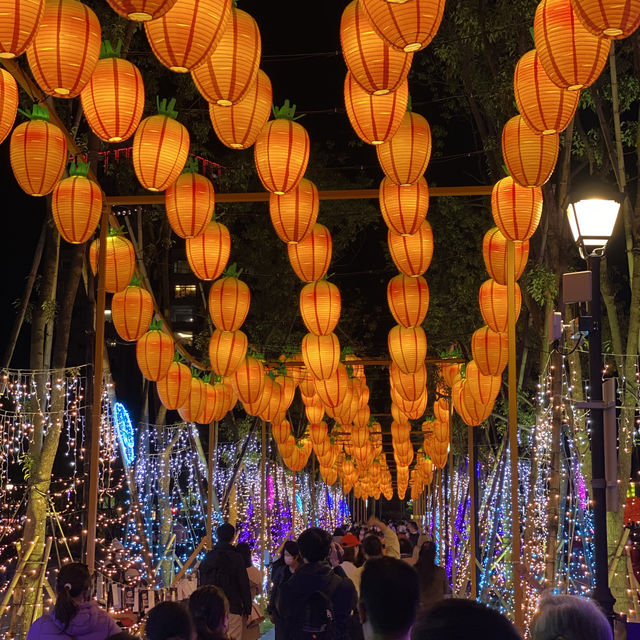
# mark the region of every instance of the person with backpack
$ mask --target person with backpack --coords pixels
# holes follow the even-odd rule
[[[243,558],[231,543],[235,534],[235,529],[230,523],[224,523],[217,528],[216,532],[218,541],[205,557],[199,568],[200,586],[209,585],[214,585],[220,588],[229,601],[229,626],[228,635],[233,640],[241,640],[244,623],[243,617],[248,617],[251,612],[252,601],[249,580]]]
[[[303,530],[298,539],[298,546],[303,563],[287,582],[280,587],[276,604],[277,613],[284,626],[284,637],[288,640],[347,640],[349,636],[349,629],[351,617],[356,607],[357,599],[355,588],[351,580],[335,572],[327,560],[332,540],[329,533],[316,527]]]

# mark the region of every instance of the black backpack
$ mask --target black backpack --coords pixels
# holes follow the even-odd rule
[[[332,596],[340,581],[338,577],[331,571],[326,589],[313,591],[304,602],[296,619],[291,636],[294,640],[331,640],[336,637],[335,619]]]
[[[233,589],[231,576],[232,570],[230,559],[226,551],[220,551],[216,554],[215,565],[207,567],[206,576],[202,576],[204,579],[203,584],[209,584],[214,585],[221,589],[224,594],[229,597]]]

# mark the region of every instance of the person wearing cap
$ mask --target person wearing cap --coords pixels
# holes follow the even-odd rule
[[[360,570],[355,564],[356,553],[361,544],[360,540],[353,533],[347,533],[342,538],[341,543],[344,553],[343,560],[340,566],[343,570],[345,574],[353,583],[359,596],[360,576]]]

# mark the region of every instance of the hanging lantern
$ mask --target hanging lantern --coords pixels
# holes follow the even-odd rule
[[[304,370],[305,373],[299,384],[301,395],[305,396],[308,398],[315,396],[315,379],[308,370]],[[300,354],[300,359],[302,359],[302,354]]]
[[[463,420],[470,426],[478,426],[490,416],[495,402],[495,398],[490,400],[487,404],[481,402],[471,391],[471,387],[465,383],[463,388],[462,397],[462,401],[466,410]]]
[[[139,368],[145,378],[152,381],[157,381],[166,376],[174,357],[174,343],[170,336],[160,330],[159,325],[152,324],[150,329],[136,342],[136,355]]]
[[[201,65],[215,49],[227,26],[231,15],[232,0],[199,0],[195,3],[191,0],[177,0],[166,14],[158,19],[146,22],[144,26],[151,49],[160,62],[174,72],[185,73]]]
[[[332,250],[332,241],[330,231],[323,225],[316,222],[311,232],[305,239],[298,243],[287,245],[288,254],[291,265],[298,277],[305,282],[312,282],[320,280],[325,276],[331,260]]]
[[[414,374],[406,374],[393,362],[389,368],[390,380],[396,392],[406,401],[412,402],[418,399],[423,393],[427,383],[427,373],[426,364],[422,364]]]
[[[332,375],[324,379],[315,379],[314,382],[317,396],[324,405],[332,408],[339,407],[346,399],[349,386],[349,377],[345,366],[341,362]]]
[[[411,425],[408,423],[400,423],[392,420],[391,426],[391,430],[392,442],[394,449],[399,445],[403,443],[410,443],[411,431]]]
[[[506,285],[507,281],[507,240],[497,226],[487,231],[483,239],[483,255],[485,266],[491,278],[501,285]],[[515,280],[519,279],[526,268],[529,252],[529,240],[522,242],[514,242],[515,266]]]
[[[269,199],[269,209],[271,221],[278,236],[284,243],[293,244],[303,241],[311,232],[317,220],[319,209],[319,197],[317,188],[314,183],[304,177],[297,186],[286,194],[278,195],[271,193]]]
[[[367,92],[353,77],[351,73],[347,72],[344,85],[344,100],[348,118],[357,136],[367,144],[379,145],[390,140],[396,132],[406,112],[408,99],[408,80],[404,79],[395,90],[382,95],[377,95]]]
[[[494,331],[500,333],[504,333],[508,331],[507,316],[507,286],[498,284],[493,280],[489,279],[482,284],[479,291],[479,305],[482,316],[486,324]],[[521,307],[521,293],[519,285],[515,282],[515,311],[516,321],[519,316]]]
[[[222,144],[233,149],[246,149],[252,146],[271,115],[272,101],[272,86],[269,78],[261,69],[243,97],[231,106],[221,106],[215,103],[209,103],[209,114],[215,133]]]
[[[177,0],[107,0],[112,9],[120,15],[133,21],[139,21],[141,22],[158,19],[169,11]]]
[[[337,369],[340,361],[340,345],[337,337],[334,333],[318,336],[307,332],[302,341],[302,356],[307,368],[315,378],[321,380],[331,377]]]
[[[508,334],[494,332],[487,325],[474,332],[471,342],[471,348],[474,360],[480,373],[489,376],[500,376],[507,365],[508,361]]]
[[[275,381],[282,387],[282,399],[283,411],[288,410],[292,403],[294,398],[296,387],[296,383],[294,379],[288,375],[280,374],[276,376]]]
[[[386,177],[382,181],[379,188],[379,200],[381,212],[385,222],[390,230],[402,236],[412,235],[418,232],[427,215],[429,203],[429,192],[426,180],[422,177],[409,186],[398,186]]]
[[[406,374],[415,374],[424,363],[427,351],[427,339],[424,330],[420,327],[405,328],[400,325],[396,325],[390,331],[388,337],[388,347],[391,358],[401,371]]]
[[[234,391],[240,400],[245,404],[251,404],[257,402],[263,391],[265,382],[264,379],[264,366],[259,360],[247,354],[231,377]]]
[[[15,177],[20,187],[28,194],[34,196],[43,196],[51,192],[62,175],[67,161],[67,147],[64,133],[56,126],[48,121],[48,112],[46,108],[34,105],[30,120],[17,126],[11,134],[10,143],[10,162]]]
[[[470,393],[480,404],[485,405],[492,404],[499,392],[502,382],[501,376],[486,375],[481,373],[475,361],[471,360],[467,365],[465,370],[466,392]]]
[[[199,279],[208,281],[217,279],[226,269],[231,249],[231,241],[228,228],[219,222],[211,221],[200,235],[187,239],[185,244],[187,259],[192,270]]]
[[[282,406],[283,402],[282,388],[268,373],[265,377],[265,384],[261,397],[256,404],[259,406],[247,411],[251,414],[255,413],[267,422],[277,423],[282,421],[277,417],[283,415],[285,410]]]
[[[212,404],[211,413],[211,419],[209,422],[217,420],[222,420],[227,413],[235,406],[237,399],[227,378],[225,380],[208,385],[205,389],[205,403],[208,409]]]
[[[372,94],[381,95],[394,91],[406,77],[411,66],[413,54],[395,50],[376,33],[360,4],[357,0],[353,0],[345,8],[342,14],[340,28],[340,36],[342,51],[347,67],[359,84],[367,91]]]
[[[388,235],[388,244],[392,259],[399,271],[409,277],[416,277],[421,275],[429,268],[433,254],[433,233],[430,225],[426,220],[421,223],[419,231],[410,236],[404,236],[389,230]]]
[[[163,405],[170,410],[177,410],[185,404],[189,396],[192,376],[189,367],[179,362],[175,361],[170,364],[166,376],[156,382],[157,393]]]
[[[601,38],[620,39],[630,36],[638,27],[640,23],[640,0],[611,1],[591,0],[571,0],[573,9],[585,28],[591,33]]]
[[[19,98],[17,83],[12,75],[4,69],[0,69],[0,143],[3,142],[13,127],[17,113]]]
[[[440,363],[440,369],[445,382],[448,387],[453,387],[457,378],[458,378],[462,367],[462,363]]]
[[[231,11],[231,18],[214,50],[204,63],[192,70],[192,76],[197,89],[208,102],[228,107],[237,103],[243,98],[254,81],[258,72],[261,54],[261,39],[258,25],[250,14],[234,7]]]
[[[436,401],[435,401],[433,406],[434,416],[437,420],[441,422],[448,423],[450,419],[450,401],[446,398],[440,398]]]
[[[272,424],[271,428],[272,430],[272,435],[277,444],[281,444],[286,441],[289,436],[292,436],[292,432],[290,422],[284,419],[281,423],[277,424]]]
[[[213,322],[217,329],[230,332],[238,330],[242,325],[249,311],[251,294],[248,285],[233,275],[228,275],[215,281],[212,285],[209,292],[209,312]]]
[[[112,320],[119,336],[125,341],[138,341],[147,330],[153,317],[153,299],[149,292],[136,284],[132,284],[114,294],[111,303],[111,310]]]
[[[421,418],[425,412],[428,399],[428,394],[426,388],[423,391],[422,395],[413,401],[406,401],[398,394],[393,395],[393,390],[392,393],[392,399],[395,405],[398,407],[399,411],[409,419],[417,420]]]
[[[119,57],[121,41],[114,51],[109,41],[102,43],[101,56],[89,81],[81,91],[80,96],[84,114],[91,129],[97,137],[106,142],[121,142],[131,137],[140,123],[144,107],[145,93],[142,77],[137,67],[130,62]]]
[[[543,202],[542,190],[538,187],[530,188],[521,186],[509,176],[498,181],[494,186],[491,199],[492,213],[494,221],[507,240],[518,241],[524,241],[529,239],[537,228],[542,214]]]
[[[303,321],[308,331],[317,335],[325,335],[333,332],[340,318],[341,306],[341,299],[340,292],[337,286],[325,280],[320,280],[306,285],[301,289],[299,305]]]
[[[611,42],[592,34],[583,25],[574,12],[571,0],[542,0],[536,10],[533,29],[535,45],[541,63],[548,76],[557,86],[573,91],[589,87],[599,76],[607,61]]]
[[[318,397],[314,397],[311,402],[305,404],[305,414],[311,425],[313,428],[313,425],[322,421],[325,412],[324,407],[321,401]]]
[[[201,235],[211,220],[215,204],[215,194],[213,185],[209,179],[197,173],[197,163],[190,166],[188,170],[180,175],[175,182],[165,190],[165,206],[168,220],[174,232],[182,238],[191,238]]]
[[[107,238],[106,253],[105,288],[107,292],[114,293],[121,291],[130,283],[135,269],[135,251],[133,245],[126,237],[119,235],[116,230],[112,230]],[[98,237],[90,244],[89,256],[92,272],[95,276],[98,272],[100,241]]]
[[[93,234],[99,223],[103,204],[101,189],[96,183],[88,178],[89,165],[79,162],[72,163],[69,172],[70,176],[58,182],[53,191],[51,203],[53,219],[62,237],[68,242],[75,244],[85,243]]]
[[[141,122],[134,135],[132,153],[134,169],[140,183],[143,187],[151,191],[163,191],[173,184],[177,180],[185,165],[189,153],[190,143],[189,134],[186,128],[176,120],[177,113],[173,108],[175,104],[175,98],[168,103],[165,98],[161,103],[158,98],[158,114],[146,118]]]
[[[337,482],[338,476],[336,468],[320,466],[319,471],[322,478],[327,486],[331,486]]]
[[[201,379],[196,376],[191,376],[190,388],[188,397],[184,405],[179,408],[179,414],[185,422],[195,422],[197,418],[202,411],[205,401],[205,384]]]
[[[527,125],[521,115],[512,118],[505,124],[502,134],[502,152],[508,171],[515,182],[524,187],[539,187],[548,181],[555,167],[559,149],[559,134],[540,135],[540,133],[533,130]]]
[[[201,411],[196,415],[195,422],[206,425],[210,424],[216,420],[221,420],[218,416],[221,411],[221,403],[219,393],[215,386],[206,382],[202,384],[204,389],[203,398],[203,405]],[[227,409],[223,415],[227,413]]]
[[[353,419],[353,424],[357,427],[364,429],[368,425],[370,418],[370,410],[367,404],[359,408],[355,415]],[[368,429],[367,434],[368,436]]]
[[[209,356],[212,368],[215,373],[220,376],[225,377],[232,375],[245,357],[248,346],[248,338],[241,330],[231,331],[222,331],[216,328],[212,335],[209,344]]]
[[[283,442],[278,443],[278,450],[284,461],[287,466],[289,466],[288,460],[292,455],[295,448],[296,441],[293,435],[289,435]]]
[[[0,58],[8,59],[17,57],[26,51],[34,38],[41,21],[45,6],[45,0],[6,0],[3,4],[0,16]]]
[[[390,280],[387,287],[387,299],[389,308],[396,322],[404,327],[408,328],[421,325],[425,318],[429,307],[429,289],[426,281],[421,275],[413,278],[400,273]]]

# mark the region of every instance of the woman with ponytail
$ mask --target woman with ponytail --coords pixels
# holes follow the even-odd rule
[[[194,590],[189,599],[189,609],[195,628],[198,640],[229,640],[228,632],[229,628],[229,603],[222,590],[213,585],[206,585]]]
[[[121,631],[116,623],[91,597],[91,577],[86,565],[79,563],[69,563],[60,568],[56,585],[57,595],[54,611],[41,617],[35,621],[29,630],[27,640],[103,640]]]

